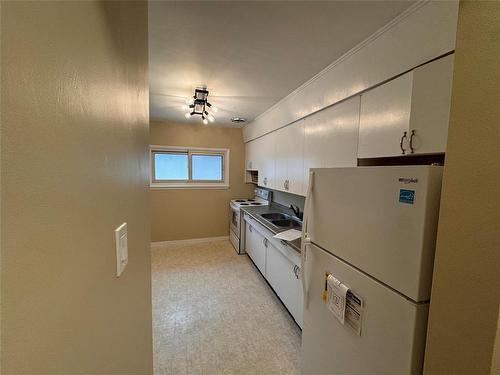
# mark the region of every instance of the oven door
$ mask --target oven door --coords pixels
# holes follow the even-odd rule
[[[230,221],[230,230],[235,234],[238,239],[240,238],[240,209],[237,207],[231,204],[230,206],[231,210],[230,209],[231,214]]]

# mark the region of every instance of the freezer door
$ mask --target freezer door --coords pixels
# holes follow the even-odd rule
[[[331,374],[338,375],[364,375],[369,374],[393,375],[420,374],[422,370],[428,310],[428,303],[415,304],[396,292],[355,269],[318,247],[312,245],[308,247],[305,275],[307,279],[306,301],[304,313],[304,324],[302,338],[302,375],[311,375]],[[325,272],[330,273],[345,284],[359,297],[363,300],[364,307],[361,319],[361,335],[357,334],[346,322],[342,325],[323,302],[322,296],[325,286]]]
[[[311,241],[335,255],[402,293],[417,302],[429,300],[430,295],[441,186],[442,167],[428,166],[388,166],[384,167],[368,167],[321,169],[314,170],[314,187],[308,203],[307,231]]]

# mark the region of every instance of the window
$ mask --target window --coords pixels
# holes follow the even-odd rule
[[[213,149],[181,147],[159,146],[150,146],[150,153],[151,171],[150,186],[153,188],[228,188],[229,176],[229,149]]]

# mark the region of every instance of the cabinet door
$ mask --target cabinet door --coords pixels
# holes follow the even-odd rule
[[[248,223],[247,222],[246,242],[247,246],[246,250],[248,254],[261,273],[265,276],[266,272],[266,253],[267,241],[264,237],[255,227]]]
[[[248,222],[245,222],[245,250],[251,259],[253,259],[254,255],[253,254],[253,246],[254,248],[253,239],[253,230]]]
[[[255,158],[257,154],[256,150],[258,142],[254,140],[254,141],[247,142],[245,145],[245,169],[248,170],[257,170],[257,163],[255,159]]]
[[[281,129],[276,132],[276,139],[275,168],[275,190],[286,191],[287,169],[288,145],[288,136],[287,127]]]
[[[258,139],[259,143],[256,151],[258,154],[257,161],[259,174],[258,177],[258,185],[269,188],[274,188],[275,184],[275,133],[270,133]]]
[[[302,194],[303,184],[303,159],[304,137],[304,121],[302,120],[286,127],[287,131],[288,154],[287,161],[287,184],[286,191],[295,194]]]
[[[357,166],[357,159],[360,101],[360,95],[323,110],[307,118],[304,123],[305,129],[304,149],[303,188],[303,194],[306,194],[309,178],[309,168],[316,168],[351,167]]]
[[[415,154],[445,153],[446,148],[448,129],[453,75],[454,55],[449,55],[440,59],[427,64],[415,69],[413,78],[412,101],[410,123],[410,131],[415,131],[412,140],[412,146]]]
[[[275,158],[276,162],[275,177],[275,189],[285,191],[295,194],[302,194],[303,180],[303,158],[304,136],[304,121],[298,121],[277,131],[276,136],[276,151]]]
[[[402,151],[400,147],[400,143],[406,131],[406,138],[404,138],[403,147],[409,152],[407,143],[408,137],[411,106],[412,84],[413,72],[410,72],[389,82],[362,94],[361,99],[358,151],[358,158],[368,158],[394,156],[402,155]]]
[[[297,269],[297,277],[295,282],[296,294],[296,312],[295,319],[298,325],[302,328],[303,328],[303,319],[304,301],[304,297],[302,283],[301,279],[302,275],[301,269]]]
[[[276,248],[269,243],[267,254],[267,269],[266,278],[286,307],[295,319],[297,312],[297,295],[296,284],[297,280],[294,271],[296,269],[294,264],[288,259]]]

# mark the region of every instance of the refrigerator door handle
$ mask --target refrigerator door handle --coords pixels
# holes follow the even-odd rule
[[[308,298],[306,276],[306,267],[307,249],[311,241],[308,235],[308,219],[309,215],[310,201],[312,196],[314,181],[314,172],[310,170],[309,175],[309,181],[304,207],[304,215],[302,236],[301,249],[301,266],[302,274],[301,274],[303,293],[305,301],[305,307],[308,308]]]

